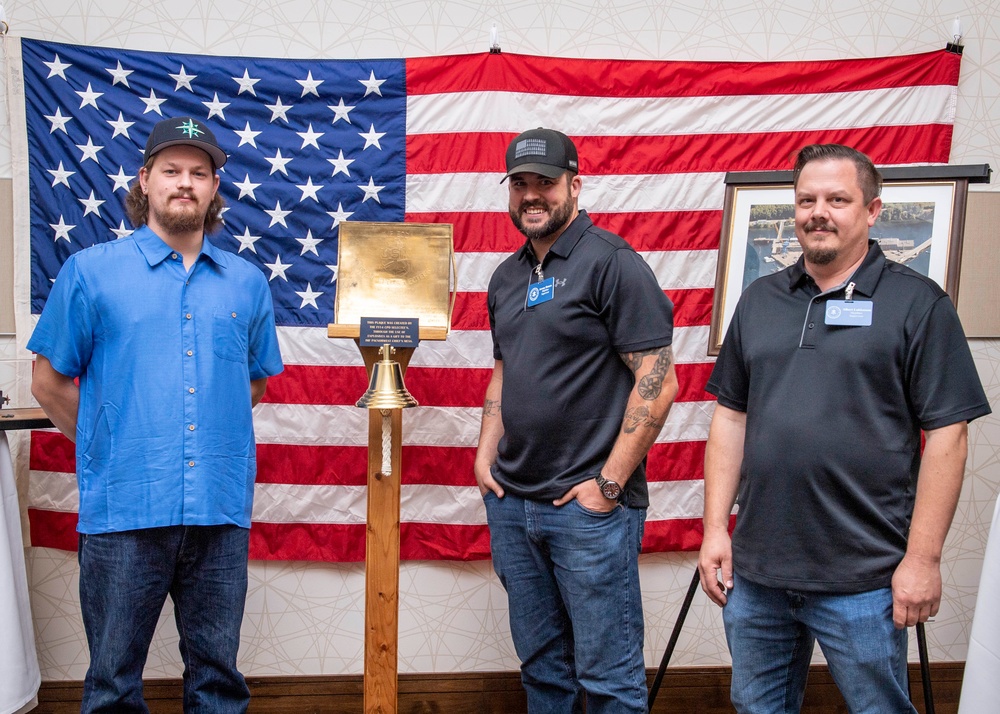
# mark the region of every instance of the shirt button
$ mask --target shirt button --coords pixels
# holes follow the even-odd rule
[[[192,315],[189,313],[188,312],[185,316],[188,320],[192,319]]]
[[[231,314],[233,318],[235,318],[237,317],[237,313],[236,312],[232,312]]]
[[[188,391],[192,394],[195,393],[195,388],[191,387]]]
[[[188,428],[190,432],[191,431],[195,430],[195,425],[191,424]]]
[[[189,356],[191,356],[193,355],[193,351],[191,350],[189,350],[185,353]]]
[[[815,324],[816,323],[811,322],[807,324],[809,329],[813,329]]]
[[[178,257],[179,256],[175,253],[172,253],[171,256],[172,259],[176,260]]]
[[[195,465],[195,460],[194,462],[193,460],[188,462],[189,467],[194,467]]]

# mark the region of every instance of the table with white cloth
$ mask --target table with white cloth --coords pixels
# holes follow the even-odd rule
[[[1000,499],[998,499],[986,548],[969,645],[959,706],[959,714],[977,714],[1000,711]]]
[[[0,714],[19,711],[34,700],[40,683],[40,674],[36,652],[31,612],[29,604],[18,496],[6,430],[50,426],[40,409],[10,410],[0,410],[0,498],[2,505],[0,512],[0,631],[3,640],[0,644]]]

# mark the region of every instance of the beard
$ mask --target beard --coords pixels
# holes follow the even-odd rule
[[[179,196],[172,196],[166,208],[161,211],[150,206],[150,213],[165,230],[170,233],[183,233],[192,232],[204,227],[205,215],[196,202],[186,206],[171,205],[172,200]]]
[[[552,205],[542,199],[523,203],[516,209],[510,209],[509,213],[512,221],[517,229],[530,240],[541,240],[551,235],[567,224],[573,212],[573,206],[571,196],[567,189],[567,199],[560,204]],[[549,219],[542,225],[529,227],[524,224],[522,218],[527,209],[537,207],[549,212]]]
[[[808,247],[804,244],[802,244],[803,251],[806,261],[812,264],[821,266],[828,265],[836,260],[839,254],[838,248],[832,247],[819,246],[815,247]],[[836,229],[832,226],[820,222],[809,221],[803,228],[803,232],[808,234],[810,232],[821,228],[831,232],[836,233]]]

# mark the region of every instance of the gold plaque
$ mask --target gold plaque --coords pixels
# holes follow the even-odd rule
[[[338,255],[338,271],[335,310],[336,326],[358,331],[362,317],[415,318],[419,320],[421,339],[444,339],[450,327],[452,305],[450,285],[454,263],[453,228],[452,224],[429,224],[344,221],[340,223]],[[332,336],[348,336],[332,324],[327,332]]]

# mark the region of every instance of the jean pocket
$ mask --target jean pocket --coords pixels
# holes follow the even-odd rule
[[[618,503],[609,511],[598,511],[588,508],[578,501],[580,500],[574,498],[570,503],[575,504],[580,511],[590,516],[598,518],[607,518],[615,514],[618,509],[623,508],[622,504]]]
[[[248,362],[249,322],[235,311],[224,308],[218,308],[214,311],[213,320],[213,349],[216,356],[221,359],[238,362]]]

